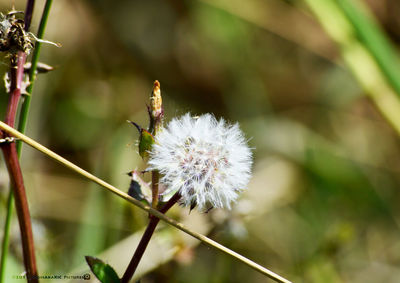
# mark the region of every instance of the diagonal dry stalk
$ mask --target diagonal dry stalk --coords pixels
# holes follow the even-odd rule
[[[0,121],[0,128],[12,136],[17,138],[56,161],[79,174],[83,177],[96,183],[111,192],[143,210],[189,235],[210,246],[236,259],[262,274],[277,282],[290,283],[290,281],[264,267],[218,243],[203,235],[189,229],[182,224],[168,217],[164,214],[141,202],[133,198],[126,193],[118,189],[110,184],[95,176],[69,161],[30,138],[4,123]]]

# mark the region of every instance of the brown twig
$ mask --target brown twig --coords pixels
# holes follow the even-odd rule
[[[121,283],[128,283],[134,274],[139,263],[144,253],[153,234],[158,223],[159,223],[160,219],[152,215],[151,214],[149,223],[130,262],[121,280]],[[162,213],[166,213],[181,197],[180,192],[176,192],[171,198],[159,211]]]

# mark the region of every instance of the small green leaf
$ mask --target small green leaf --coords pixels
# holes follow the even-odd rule
[[[148,156],[148,152],[151,150],[152,146],[154,143],[154,138],[152,134],[151,133],[144,129],[142,129],[139,143],[139,153],[142,158],[143,158]]]
[[[85,256],[85,258],[91,270],[94,274],[99,280],[100,282],[105,283],[119,283],[121,282],[117,274],[113,268],[109,265],[105,263],[101,260],[97,258],[89,256]]]
[[[134,122],[128,120],[128,122],[135,126],[139,132],[140,133],[139,142],[139,153],[142,158],[144,158],[148,156],[148,153],[151,149],[155,141],[153,135],[148,131],[144,129],[140,126]]]

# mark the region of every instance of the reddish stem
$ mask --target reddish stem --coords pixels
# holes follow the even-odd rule
[[[34,8],[35,0],[28,0],[27,3],[25,10],[24,26],[24,30],[27,31],[29,31],[30,26],[32,18]]]
[[[134,274],[139,263],[144,253],[153,234],[158,223],[159,223],[160,219],[152,215],[151,214],[149,223],[144,233],[134,254],[121,280],[121,283],[128,283]],[[166,213],[181,197],[180,192],[176,192],[171,198],[159,211],[162,213]]]
[[[32,283],[39,283],[34,249],[34,245],[31,220],[21,168],[19,162],[18,155],[15,142],[1,146],[10,178],[11,187],[13,191],[21,235],[24,264],[26,269],[27,282]],[[10,94],[6,112],[5,122],[12,127],[14,127],[19,102],[21,95],[21,88],[24,72],[24,65],[27,57],[26,53],[19,51],[16,57],[12,60],[10,72],[11,78]],[[35,0],[28,0],[25,13],[25,25],[24,29],[28,32],[32,16],[34,4]],[[5,136],[5,133],[0,132],[0,136]]]
[[[20,226],[21,237],[23,252],[23,257],[26,270],[27,281],[30,283],[35,283],[39,282],[34,250],[34,246],[31,222],[27,199],[21,170],[19,162],[15,143],[10,143],[2,146],[1,148],[3,152],[7,167],[10,177],[11,185],[13,189],[15,200],[16,209]]]
[[[16,114],[20,97],[21,97],[21,86],[23,79],[24,70],[24,66],[26,58],[26,54],[20,50],[17,55],[17,60],[16,64],[11,66],[11,84],[10,88],[11,90],[8,104],[6,113],[5,122],[6,123],[14,128]]]
[[[20,227],[23,255],[24,263],[26,270],[27,282],[31,283],[35,283],[39,282],[35,255],[34,250],[34,245],[30,215],[22,173],[20,166],[15,143],[3,144],[1,148],[2,149],[6,165],[9,173],[11,185],[15,199],[16,209]],[[26,54],[22,51],[18,52],[16,62],[11,67],[11,90],[7,107],[5,122],[10,126],[14,127],[19,100],[21,96],[21,84],[22,84],[24,68],[23,68],[26,58]]]

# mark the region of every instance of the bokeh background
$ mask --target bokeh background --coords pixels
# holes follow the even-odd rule
[[[53,5],[44,39],[62,43],[62,49],[47,45],[43,46],[40,60],[55,67],[52,73],[39,75],[33,91],[27,134],[78,165],[125,191],[130,181],[126,173],[136,168],[141,170],[147,167],[136,151],[137,130],[125,121],[132,120],[144,126],[148,123],[146,108],[154,79],[160,80],[167,121],[187,112],[199,114],[208,112],[240,124],[254,150],[254,174],[247,190],[231,211],[216,210],[204,214],[177,207],[169,214],[194,229],[295,282],[400,282],[399,175],[400,170],[399,121],[396,117],[398,97],[397,51],[400,40],[400,3],[395,0],[329,0],[324,1],[300,0],[196,0],[98,1],[56,0]],[[34,232],[40,275],[80,275],[88,272],[84,255],[98,256],[113,266],[122,275],[148,219],[146,214],[25,145],[22,155],[22,163],[34,226]],[[138,272],[143,282],[267,282],[266,278],[232,258],[202,244],[169,226],[161,224]],[[11,277],[23,273],[18,223],[14,216],[6,282],[22,282]],[[0,237],[2,235],[8,189],[7,171],[1,161],[0,176]],[[36,32],[44,1],[36,2],[32,31]],[[3,118],[8,95],[0,96],[0,113]],[[1,0],[2,12],[9,11],[13,2]],[[25,10],[25,0],[15,2],[17,10]],[[7,59],[2,58],[1,71],[7,70]]]

